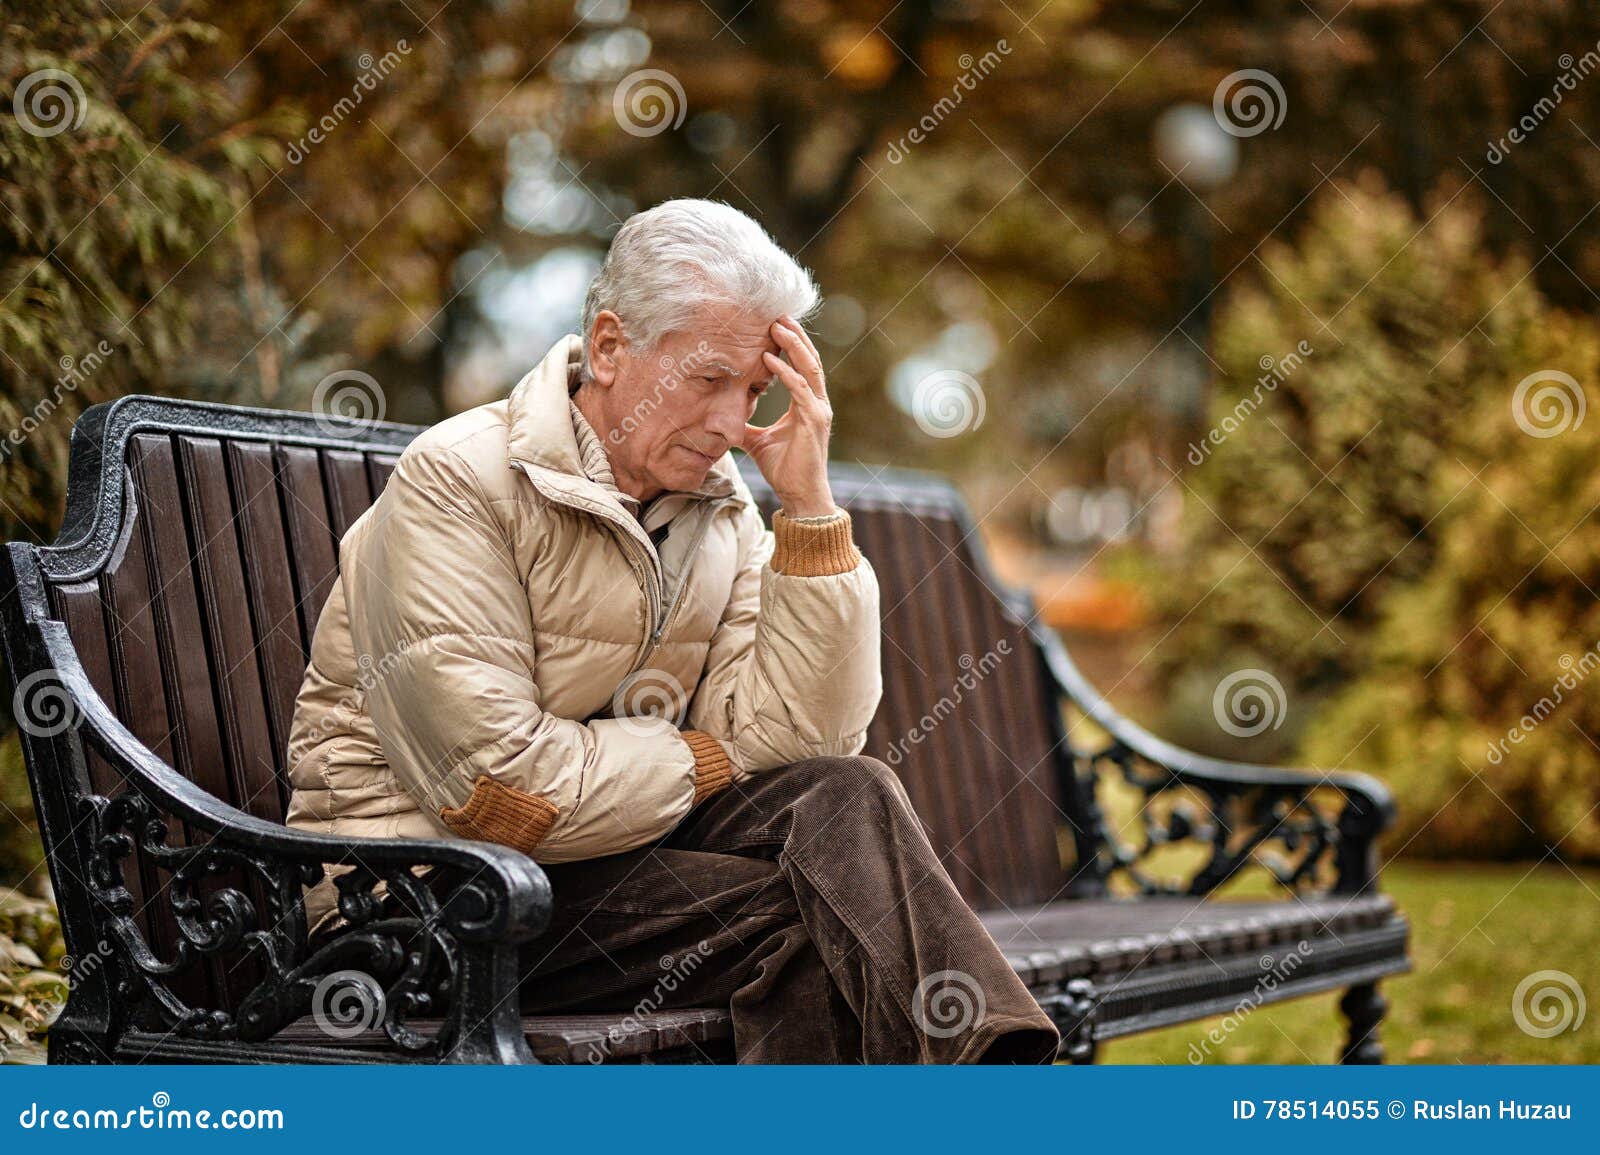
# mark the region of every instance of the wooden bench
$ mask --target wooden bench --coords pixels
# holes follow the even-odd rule
[[[131,395],[86,411],[73,430],[65,524],[52,546],[11,543],[0,560],[5,661],[72,966],[72,996],[49,1036],[50,1062],[705,1061],[731,1057],[726,1009],[524,1018],[516,1012],[516,949],[546,926],[551,898],[542,869],[514,850],[474,841],[354,840],[309,835],[282,825],[289,792],[282,758],[293,703],[345,530],[379,493],[416,427]],[[833,486],[883,584],[885,696],[866,750],[896,766],[955,882],[1063,1031],[1063,1057],[1090,1062],[1104,1039],[1344,987],[1345,1062],[1381,1062],[1379,978],[1409,969],[1407,921],[1377,889],[1377,837],[1393,818],[1388,791],[1366,775],[1288,770],[1210,760],[1165,743],[1116,713],[1090,685],[1021,595],[994,580],[970,515],[952,486],[933,475],[837,467]],[[344,878],[357,923],[327,943],[307,943],[301,887],[320,878],[323,863],[357,864]],[[364,984],[378,987],[372,1022],[322,1012]],[[1246,876],[1276,880],[1266,900],[1216,896]],[[420,905],[403,918],[370,894],[379,880]],[[436,894],[416,878],[425,866],[446,883]],[[747,476],[770,514],[771,496],[752,470]]]

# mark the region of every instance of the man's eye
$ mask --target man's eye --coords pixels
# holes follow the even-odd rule
[[[760,398],[765,392],[767,387],[765,384],[751,386],[750,393],[753,398]]]

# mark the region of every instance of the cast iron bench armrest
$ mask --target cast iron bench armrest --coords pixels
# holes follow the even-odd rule
[[[517,944],[543,932],[552,912],[549,879],[533,860],[510,848],[477,841],[341,838],[292,829],[239,811],[190,782],[149,749],[117,718],[89,680],[63,622],[38,618],[30,624],[50,670],[61,685],[82,745],[99,752],[130,786],[112,797],[89,793],[71,822],[89,893],[102,912],[91,917],[97,934],[121,945],[112,962],[120,999],[107,992],[95,1000],[113,1020],[127,1000],[139,999],[144,1022],[155,1016],[157,1031],[180,1040],[261,1042],[309,1014],[336,1039],[353,1004],[366,1026],[380,1027],[401,1053],[422,1060],[475,1063],[534,1063],[522,1026],[518,998]],[[151,940],[123,873],[134,850],[168,876],[158,909],[170,911],[178,936],[163,955]],[[318,942],[308,942],[302,889],[323,878],[325,864],[352,865],[334,880],[346,925]],[[180,975],[209,972],[231,984],[241,954],[255,958],[260,979],[229,1000],[230,1010],[196,1003],[176,982]],[[172,817],[203,837],[178,846],[167,842]],[[412,871],[423,865],[443,872],[440,880],[418,878]],[[381,881],[392,901],[374,893]]]
[[[1333,790],[1345,798],[1330,841],[1334,850],[1335,893],[1356,893],[1373,886],[1377,875],[1376,838],[1396,817],[1394,798],[1385,784],[1367,773],[1270,766],[1208,757],[1163,740],[1118,712],[1082,674],[1052,629],[1035,626],[1033,631],[1040,644],[1045,664],[1060,691],[1110,736],[1110,745],[1089,755],[1093,759],[1114,762],[1134,781],[1130,765],[1135,758],[1159,769],[1158,778],[1136,782],[1150,794],[1171,786],[1192,786],[1215,802],[1252,793],[1265,801],[1263,817],[1278,800],[1300,806],[1314,790]],[[1216,859],[1197,878],[1191,889],[1197,893],[1213,889],[1245,863],[1242,855],[1226,862]]]
[[[515,849],[487,842],[399,838],[351,839],[300,830],[264,820],[223,803],[185,778],[139,741],[112,712],[89,681],[62,622],[44,621],[36,623],[53,669],[68,694],[76,717],[94,747],[158,807],[201,831],[254,853],[297,863],[354,864],[378,869],[441,866],[470,872],[471,885],[482,888],[488,901],[481,918],[458,920],[452,929],[462,938],[514,943],[536,937],[548,926],[551,910],[550,887],[539,864]]]

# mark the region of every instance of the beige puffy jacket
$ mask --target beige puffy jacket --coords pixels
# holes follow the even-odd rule
[[[510,845],[545,863],[590,858],[639,846],[668,832],[700,798],[754,773],[811,756],[858,753],[881,694],[878,588],[874,572],[852,543],[848,515],[796,521],[777,513],[768,531],[730,455],[718,461],[697,493],[665,493],[642,509],[616,488],[600,439],[570,401],[582,340],[570,333],[506,397],[438,423],[409,443],[383,493],[341,540],[338,578],[318,621],[289,736],[290,826],[344,836],[484,839]],[[306,896],[312,928],[335,908],[334,868]]]

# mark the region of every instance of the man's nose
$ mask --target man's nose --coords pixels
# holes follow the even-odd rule
[[[742,390],[727,390],[725,396],[720,397],[711,405],[706,418],[706,429],[721,438],[730,446],[742,445],[745,429],[745,413]]]

